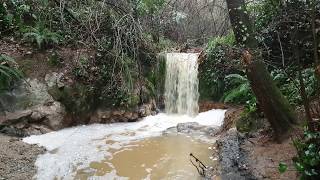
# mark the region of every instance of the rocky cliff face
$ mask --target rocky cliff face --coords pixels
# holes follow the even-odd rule
[[[48,132],[51,130],[56,130],[64,127],[64,118],[66,114],[65,108],[61,103],[54,100],[52,96],[48,93],[48,89],[52,83],[52,78],[56,76],[53,74],[50,75],[51,79],[43,83],[37,79],[27,79],[19,83],[12,89],[0,95],[0,102],[2,105],[2,114],[0,117],[0,132],[2,132],[13,135],[25,136],[33,134],[39,134]]]
[[[44,81],[41,81],[37,79],[27,79],[19,83],[12,89],[0,95],[1,112],[0,117],[0,132],[17,136],[26,136],[45,133],[56,130],[75,125],[83,124],[104,123],[127,122],[133,122],[139,120],[139,118],[155,114],[156,106],[154,100],[133,110],[123,110],[99,108],[88,113],[82,120],[75,119],[80,116],[72,116],[66,111],[66,107],[62,103],[57,101],[54,97],[50,95],[50,89],[54,88],[63,89],[66,85],[63,80],[63,74],[54,72],[46,75]],[[71,97],[63,97],[66,98],[73,98]]]

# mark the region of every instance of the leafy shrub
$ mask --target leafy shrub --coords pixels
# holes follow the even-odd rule
[[[62,38],[58,33],[50,31],[48,28],[46,28],[44,24],[40,22],[34,27],[27,27],[25,31],[27,32],[25,33],[24,34],[24,39],[32,43],[36,43],[39,49],[42,49],[47,47],[51,45],[58,44],[59,42]]]
[[[225,36],[217,36],[213,38],[210,39],[208,44],[207,47],[207,52],[209,52],[216,48],[217,48],[217,46],[223,45],[232,46],[235,42],[235,37],[233,32],[231,32]]]
[[[232,61],[229,57],[229,52],[233,50],[227,46],[222,46],[220,45],[215,48],[210,48],[213,46],[208,46],[206,59],[199,65],[199,91],[201,100],[212,100],[219,101],[223,95],[225,88],[225,84],[224,80],[227,75],[232,73],[236,73],[239,71],[232,67]]]
[[[242,102],[246,102],[247,98],[246,97],[250,96],[251,92],[250,84],[248,79],[246,77],[239,74],[230,74],[225,77],[225,80],[228,84],[230,90],[224,94],[223,98],[222,98],[225,103],[230,102],[236,102],[240,103]]]
[[[27,24],[32,24],[32,23],[36,17],[36,15],[32,13],[31,6],[26,3],[28,2],[25,1],[7,0],[5,1],[0,3],[0,35],[3,34],[8,34],[13,32],[18,29],[23,29],[23,27]]]
[[[219,101],[223,95],[225,88],[225,77],[229,74],[233,74],[241,72],[235,66],[239,65],[239,61],[236,57],[237,52],[232,47],[235,41],[234,35],[231,31],[227,36],[219,36],[211,39],[207,45],[206,52],[207,55],[205,60],[199,65],[199,84],[200,100],[212,100]]]
[[[246,113],[256,112],[256,107],[257,101],[251,89],[249,80],[246,77],[239,74],[231,74],[226,76],[225,81],[227,82],[227,86],[226,88],[227,92],[223,95],[222,99],[225,103],[229,102],[241,104],[245,104],[246,109]]]
[[[299,88],[300,88],[300,83],[298,78],[298,74],[295,72],[291,74],[290,75],[283,70],[279,69],[276,69],[271,72],[272,76],[277,85],[280,89],[281,91],[287,98],[292,105],[297,105],[302,103],[302,101]],[[307,96],[310,97],[315,95],[316,91],[316,79],[314,75],[314,71],[313,68],[308,68],[302,71],[302,73],[303,79],[305,84]]]
[[[84,57],[80,57],[79,63],[77,65],[73,70],[73,74],[79,79],[83,79],[84,80],[88,78],[89,74],[88,69],[89,71],[89,67],[90,65],[88,59]]]
[[[255,132],[263,127],[265,123],[264,122],[263,123],[264,119],[260,118],[258,113],[255,111],[256,112],[250,111],[247,107],[242,114],[241,112],[240,118],[237,122],[236,120],[236,127],[239,132],[244,133]]]
[[[247,5],[247,9],[252,18],[255,25],[256,30],[260,31],[261,30],[267,26],[274,18],[274,17],[278,15],[280,10],[280,2],[277,0],[263,0],[259,1],[253,1]]]
[[[22,78],[22,74],[14,67],[11,66],[16,64],[15,63],[14,59],[8,56],[1,54],[0,55],[0,91],[5,89],[10,86],[10,85],[13,80]]]
[[[11,24],[11,19],[12,19],[10,15],[9,15],[7,11],[6,4],[4,3],[0,3],[0,36],[1,34],[1,33],[9,29],[9,28]]]
[[[298,153],[298,156],[293,159],[295,166],[297,170],[301,175],[301,179],[312,180],[319,179],[320,177],[320,132],[311,132],[307,130],[304,133],[304,137],[300,140],[295,140],[294,143]]]
[[[320,132],[318,131],[312,132],[306,129],[305,128],[304,134],[302,138],[293,140],[294,146],[296,147],[297,151],[297,156],[293,158],[294,165],[296,170],[301,174],[300,179],[305,180],[318,180],[320,177]],[[287,166],[286,164],[281,162],[279,165],[279,170],[282,174],[283,173],[287,170]]]

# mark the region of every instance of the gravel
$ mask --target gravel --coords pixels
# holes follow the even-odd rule
[[[35,145],[31,145],[24,143],[21,139],[14,137],[10,137],[0,133],[0,180],[27,180],[31,179],[36,173],[37,169],[34,165],[38,155],[44,153],[45,150]]]

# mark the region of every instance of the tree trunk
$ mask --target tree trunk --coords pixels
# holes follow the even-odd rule
[[[302,74],[302,70],[300,68],[299,71],[299,77],[300,89],[300,93],[303,103],[305,109],[305,113],[308,126],[309,130],[312,130],[310,131],[314,132],[313,120],[311,115],[310,104],[309,99],[307,95],[305,86]]]
[[[320,103],[320,62],[318,52],[318,39],[316,23],[316,13],[317,13],[316,9],[317,4],[316,0],[312,0],[312,3],[309,4],[313,7],[311,7],[312,26],[313,41],[314,51],[313,49],[314,55],[315,68],[316,86],[316,95],[318,96],[318,100]]]
[[[253,50],[258,49],[258,43],[254,36],[252,25],[249,19],[249,15],[247,14],[246,8],[244,0],[227,0],[227,2],[231,24],[238,44],[248,49],[244,51],[243,56],[243,61],[246,67],[248,79],[249,79],[251,87],[266,117],[270,123],[272,128],[274,131],[275,138],[279,141],[283,140],[288,134],[292,126],[296,121],[296,117],[290,106],[288,101],[282,94],[279,89],[275,84],[272,79],[270,74],[267,70],[267,67],[261,59],[261,53]]]

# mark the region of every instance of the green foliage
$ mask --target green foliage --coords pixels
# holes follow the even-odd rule
[[[32,13],[31,6],[26,3],[28,2],[25,1],[7,0],[5,1],[0,3],[0,35],[4,34],[8,34],[14,32],[19,29],[23,28],[26,24],[31,23],[36,17],[36,15]]]
[[[115,107],[130,108],[136,106],[139,102],[139,98],[134,92],[135,84],[137,80],[138,76],[135,65],[130,57],[126,56],[121,59],[121,65],[118,61],[115,65],[115,58],[112,53],[104,52],[99,52],[95,61],[86,57],[80,57],[79,61],[73,70],[73,74],[78,82],[83,84],[87,86],[87,88],[91,89],[94,96],[96,100],[96,104],[107,107]],[[149,83],[149,88],[152,88],[152,84]]]
[[[159,99],[164,93],[165,86],[164,88],[165,82],[166,68],[166,64],[165,57],[162,56],[164,55],[160,55],[157,59],[158,59],[157,65],[154,67],[152,69],[147,75],[146,80],[146,86],[148,90],[149,94],[148,95],[153,98],[158,98],[159,101]]]
[[[0,3],[0,36],[1,34],[1,33],[9,29],[12,21],[12,16],[8,14],[6,4],[4,3]]]
[[[320,132],[309,132],[311,131],[306,130],[302,139],[294,141],[294,144],[297,150],[298,154],[298,156],[293,159],[294,161],[295,167],[300,174],[301,174],[301,179],[312,180],[319,179],[320,177]]]
[[[246,102],[247,98],[246,97],[250,95],[251,91],[249,80],[245,77],[240,75],[241,74],[230,74],[225,77],[225,80],[228,84],[230,90],[224,94],[224,95],[222,98],[225,103],[232,102],[236,102],[240,103],[242,102]],[[245,98],[244,100],[241,98]]]
[[[10,57],[3,54],[0,54],[0,91],[5,89],[8,88],[13,80],[20,79],[22,78],[22,74],[14,67],[15,63],[14,59]]]
[[[177,43],[172,41],[169,39],[163,38],[165,37],[161,37],[160,36],[159,41],[156,45],[160,52],[168,51],[173,48],[178,46],[178,44]],[[150,37],[150,42],[152,41]]]
[[[298,105],[302,103],[302,99],[300,95],[300,83],[298,77],[298,73],[293,71],[290,75],[283,70],[279,69],[276,69],[271,72],[272,76],[277,85],[280,89],[282,93],[286,96],[289,101],[290,105]],[[306,88],[306,92],[308,97],[314,96],[316,92],[316,77],[315,77],[313,68],[308,68],[302,71],[302,73],[303,78]]]
[[[242,72],[234,67],[240,64],[240,61],[234,57],[234,50],[231,46],[234,44],[235,40],[234,34],[232,32],[225,36],[217,37],[213,38],[208,42],[206,50],[207,56],[205,60],[199,65],[199,85],[200,99],[205,100],[211,100],[220,101],[225,91],[226,86],[225,81],[225,77],[229,74],[234,74]]]
[[[293,158],[294,165],[296,170],[301,174],[300,179],[305,180],[316,180],[320,178],[320,132],[316,131],[317,132],[312,132],[306,129],[305,128],[304,135],[301,139],[297,139],[293,140],[294,146],[296,147],[297,151],[297,156]],[[279,170],[282,174],[283,173],[287,170],[287,165],[284,163],[280,163],[279,166]]]
[[[74,77],[75,75],[78,79],[82,79],[84,80],[88,78],[89,76],[89,67],[90,65],[88,59],[85,57],[80,57],[79,63],[77,65],[73,70],[73,71]]]
[[[246,109],[246,113],[249,114],[256,111],[256,107],[257,101],[251,89],[249,80],[246,77],[239,74],[231,74],[226,76],[225,80],[227,83],[227,92],[223,95],[222,99],[225,103],[230,102],[234,103],[245,104]]]
[[[256,111],[256,109],[255,108],[253,112],[253,109],[245,108],[245,109],[242,114],[241,112],[240,118],[237,122],[236,120],[236,127],[239,132],[244,133],[256,132],[258,130],[262,128],[264,124],[263,119],[261,119]]]
[[[155,13],[162,9],[165,4],[166,1],[164,0],[138,0],[138,10],[141,16],[142,15],[148,15],[146,14],[154,15],[154,13]]]
[[[247,9],[249,13],[252,17],[255,24],[255,28],[258,32],[259,31],[266,27],[274,18],[274,17],[278,15],[280,10],[281,0],[264,0],[260,1],[254,1],[250,3],[249,4],[248,2]]]
[[[210,39],[207,46],[207,52],[210,52],[216,48],[221,45],[226,45],[230,46],[234,45],[235,41],[235,37],[233,32],[231,32],[225,36],[218,36]]]
[[[288,168],[287,164],[286,164],[282,162],[280,162],[278,168],[279,172],[282,173],[286,172]]]
[[[49,29],[45,27],[45,26],[42,22],[38,22],[36,26],[34,27],[28,27],[25,29],[26,33],[24,33],[24,39],[32,43],[36,43],[39,49],[42,49],[48,47],[48,46],[58,44],[59,42],[62,38],[58,33],[50,31]]]
[[[226,75],[230,73],[231,70],[228,68],[227,53],[227,47],[219,46],[219,47],[212,49],[208,48],[207,51],[207,57],[204,62],[202,62],[199,66],[199,87],[200,99],[205,100],[214,100],[218,101],[220,100],[222,96],[224,91],[225,85],[224,79]]]

